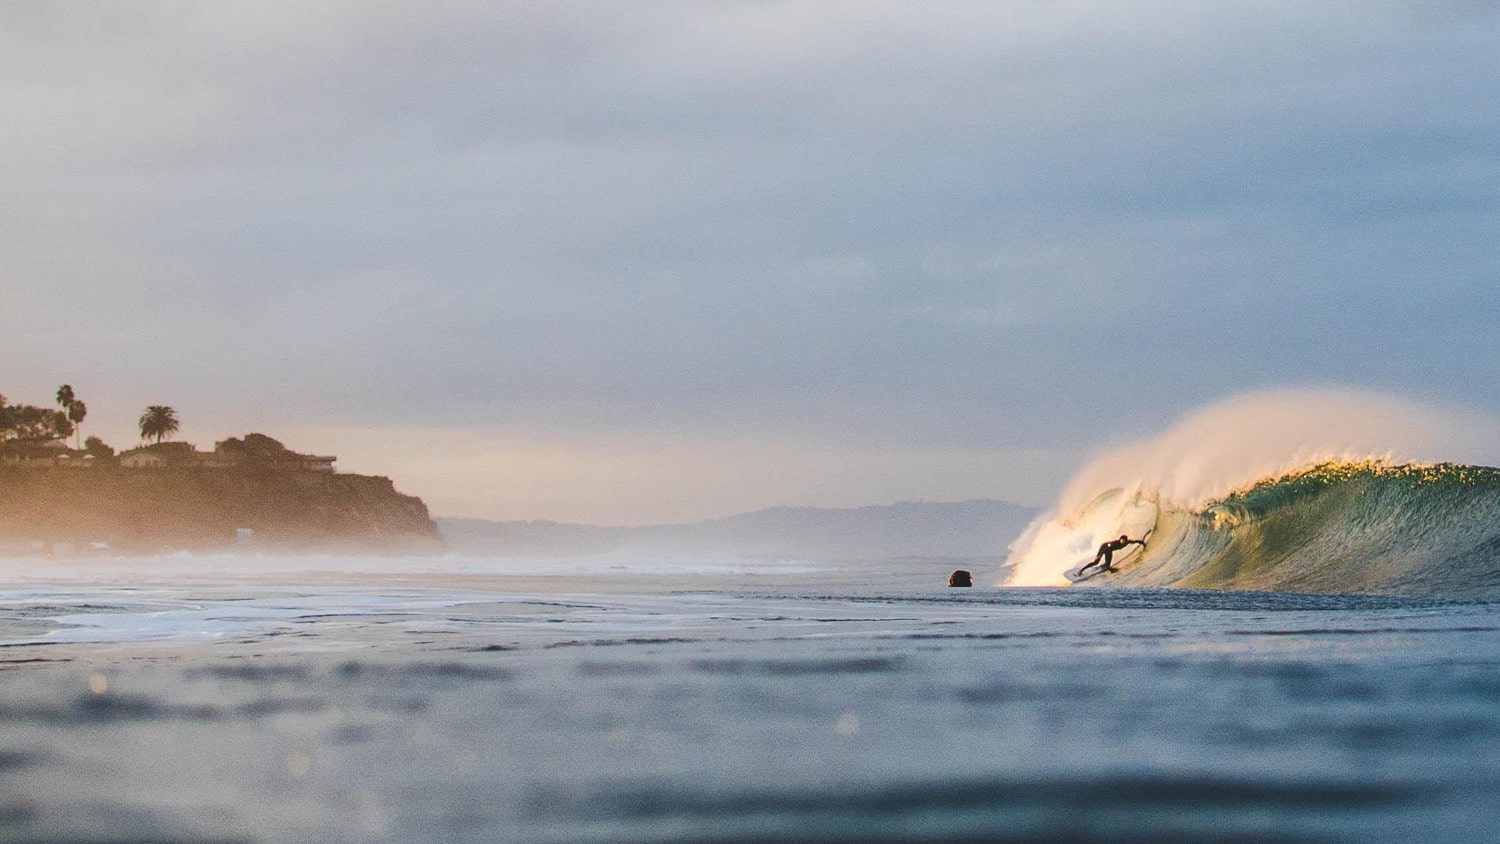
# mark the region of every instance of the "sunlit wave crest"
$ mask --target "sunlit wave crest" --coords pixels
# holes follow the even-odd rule
[[[1268,591],[1357,592],[1466,597],[1500,596],[1500,486],[1500,471],[1442,457],[1491,463],[1500,452],[1500,429],[1490,420],[1470,412],[1350,390],[1304,390],[1258,394],[1234,399],[1195,413],[1158,438],[1110,452],[1080,471],[1063,493],[1056,510],[1036,520],[1011,547],[1003,583],[1010,586],[1061,586],[1064,572],[1113,536],[1152,534],[1148,550],[1094,585],[1255,589]]]

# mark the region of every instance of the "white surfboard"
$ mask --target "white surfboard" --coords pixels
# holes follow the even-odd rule
[[[1101,574],[1107,573],[1102,564],[1089,568],[1085,573],[1084,568],[1096,559],[1092,556],[1078,562],[1064,573],[1064,577],[1072,583],[1087,581]],[[1130,545],[1123,549],[1113,553],[1110,565],[1116,572],[1134,561],[1144,550],[1143,546],[1137,545]],[[1148,530],[1141,539],[1148,541],[1154,530]]]

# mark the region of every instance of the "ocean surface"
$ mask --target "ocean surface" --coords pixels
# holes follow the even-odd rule
[[[479,558],[183,557],[148,560],[0,560],[0,841],[56,842],[1162,841],[1500,841],[1500,612],[1489,602],[1429,597],[1101,588],[945,589],[948,571],[962,565],[983,585],[999,581],[999,560],[739,561],[668,565],[615,559],[506,562]]]

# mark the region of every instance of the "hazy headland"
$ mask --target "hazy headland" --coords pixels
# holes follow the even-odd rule
[[[96,436],[81,437],[89,408],[66,383],[56,391],[56,408],[10,403],[0,395],[0,553],[61,555],[220,550],[230,548],[254,551],[358,550],[363,551],[430,550],[439,546],[438,531],[421,499],[398,492],[391,478],[336,472],[336,456],[301,453],[262,433],[218,440],[210,452],[172,439],[182,425],[173,407],[149,405],[139,419],[141,446],[118,452]]]

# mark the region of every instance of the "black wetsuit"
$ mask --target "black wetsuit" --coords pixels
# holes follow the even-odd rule
[[[1139,544],[1144,547],[1144,540],[1116,539],[1101,544],[1094,560],[1080,569],[1080,574],[1083,570],[1099,564],[1102,559],[1102,570],[1111,571],[1112,554],[1132,544]]]

